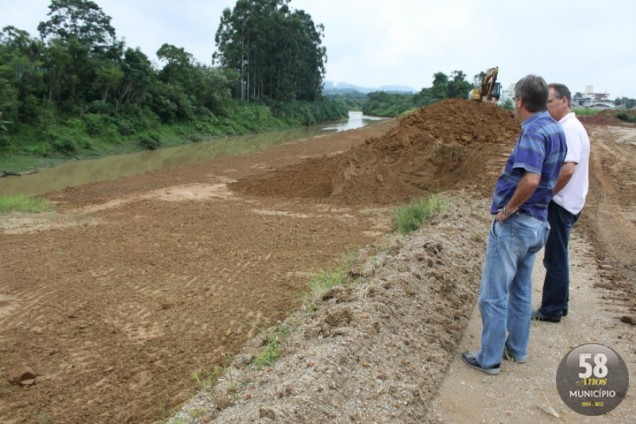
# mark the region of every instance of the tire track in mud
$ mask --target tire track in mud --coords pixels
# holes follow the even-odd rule
[[[0,380],[0,417],[17,417],[18,421],[28,421],[39,414],[48,419],[67,423],[150,421],[187,399],[198,386],[189,378],[194,372],[202,376],[253,336],[286,315],[298,301],[298,295],[309,275],[305,272],[339,258],[345,251],[373,240],[365,231],[378,225],[380,212],[360,212],[355,209],[325,210],[317,205],[216,196],[224,190],[216,185],[201,196],[192,195],[193,186],[187,186],[191,196],[179,196],[179,186],[86,206],[78,225],[61,230],[44,229],[28,234],[0,234],[0,247],[11,264],[2,275],[0,330],[0,370],[4,375],[12,368],[27,365],[37,371],[37,383],[27,392]],[[39,263],[39,268],[19,265],[26,258]],[[283,212],[263,215],[254,210]],[[68,216],[79,212],[69,206]],[[92,225],[82,225],[89,217]]]
[[[636,278],[636,261],[633,253],[636,248],[636,183],[636,164],[634,159],[636,152],[636,129],[616,128],[594,128],[591,134],[592,139],[590,161],[590,190],[585,208],[594,208],[594,215],[598,215],[598,219],[590,223],[595,235],[600,243],[601,253],[605,260],[622,265],[629,278]],[[588,213],[584,209],[583,218]]]

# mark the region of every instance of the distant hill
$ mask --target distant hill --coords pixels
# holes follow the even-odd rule
[[[371,92],[378,91],[392,92],[413,93],[418,91],[408,86],[389,85],[376,88],[364,87],[346,83],[335,83],[332,81],[324,81],[323,92],[325,94],[338,94],[356,92],[367,94]]]
[[[382,86],[376,89],[375,91],[395,92],[414,93],[415,93],[419,90],[416,90],[410,87],[406,86],[391,85],[389,86]]]

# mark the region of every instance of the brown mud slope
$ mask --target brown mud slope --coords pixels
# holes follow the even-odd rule
[[[594,241],[597,259],[607,282],[598,282],[598,286],[613,290],[613,299],[622,302],[626,302],[630,305],[628,314],[620,318],[624,322],[636,324],[636,149],[636,125],[624,124],[620,126],[606,126],[598,123],[598,118],[590,125],[590,120],[584,120],[589,132],[591,141],[590,170],[590,187],[585,207],[580,220],[580,224]]]
[[[349,204],[390,204],[431,192],[463,188],[475,190],[485,195],[489,194],[509,152],[517,139],[520,130],[518,122],[510,112],[490,104],[482,104],[460,99],[450,99],[422,109],[401,119],[395,127],[383,135],[367,139],[365,143],[337,157],[317,158],[309,159],[299,165],[289,167],[261,176],[244,179],[232,185],[233,189],[246,193],[273,196],[330,198],[330,201]]]

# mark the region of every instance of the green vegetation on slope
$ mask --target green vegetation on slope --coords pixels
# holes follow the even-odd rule
[[[0,213],[16,212],[37,213],[51,211],[55,208],[47,201],[42,199],[20,195],[16,195],[14,196],[0,196]]]

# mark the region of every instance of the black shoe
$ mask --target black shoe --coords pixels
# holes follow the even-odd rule
[[[562,311],[562,315],[560,316],[564,317],[568,315],[568,309],[563,309]]]
[[[536,321],[549,322],[554,323],[558,323],[561,321],[561,317],[559,316],[546,315],[537,310],[532,312],[531,316],[531,320]]]
[[[462,358],[466,364],[473,368],[490,375],[495,375],[499,374],[500,370],[500,364],[496,364],[490,367],[485,367],[481,366],[477,360],[476,355],[472,353],[466,352],[462,354]]]

